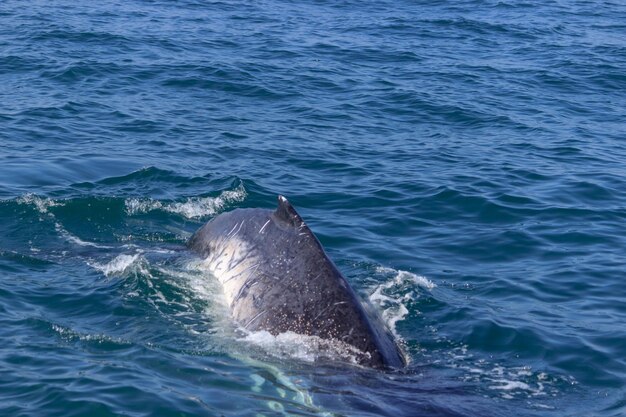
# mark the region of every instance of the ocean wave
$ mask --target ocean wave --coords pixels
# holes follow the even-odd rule
[[[218,197],[190,197],[184,202],[164,202],[152,199],[146,199],[130,198],[125,200],[126,213],[130,216],[145,213],[156,210],[160,210],[180,215],[186,218],[193,219],[217,214],[229,204],[241,202],[246,198],[247,193],[242,183],[236,189],[222,191]]]
[[[90,266],[102,272],[107,276],[120,275],[131,269],[141,270],[145,272],[145,267],[141,264],[145,261],[140,252],[132,255],[124,254],[120,254],[110,261],[106,263],[101,263],[93,262],[89,263]]]
[[[74,341],[76,340],[84,342],[94,342],[98,344],[109,343],[116,345],[131,345],[131,342],[118,337],[114,337],[104,334],[95,334],[79,332],[69,327],[67,327],[57,324],[51,324],[51,329],[66,341]]]
[[[55,227],[56,231],[60,234],[69,242],[81,246],[91,247],[103,249],[111,249],[111,246],[102,245],[95,243],[83,240],[69,232],[59,223],[55,221]]]
[[[310,391],[339,415],[507,415],[577,414],[618,416],[624,414],[625,349],[623,341],[626,202],[624,92],[626,87],[623,2],[530,2],[526,1],[406,2],[200,2],[102,2],[94,5],[2,2],[3,43],[10,46],[0,61],[4,94],[0,108],[0,237],[0,335],[1,415],[38,414],[175,415],[272,414],[265,405],[268,398],[282,404],[285,414],[311,414],[310,410],[294,409],[273,392],[271,375],[260,388],[249,375],[265,373],[232,355],[240,352],[275,361],[265,350],[315,356],[315,346],[289,347],[289,341],[267,339],[267,348],[241,338],[213,277],[178,264],[181,255],[151,252],[182,244],[202,220],[238,206],[269,206],[277,191],[299,199],[325,247],[349,269],[357,292],[363,292],[412,355],[408,368],[399,372],[338,371],[336,366],[297,364],[295,374],[306,383],[311,369],[333,375]],[[139,354],[100,350],[96,335],[120,336],[138,341]],[[12,318],[46,316],[62,327],[58,332]],[[245,188],[240,195],[220,194],[236,191],[243,176]],[[380,261],[397,269],[374,268]],[[275,362],[294,370],[280,356]]]
[[[29,193],[19,197],[15,200],[18,204],[22,204],[34,206],[40,214],[49,214],[49,209],[53,207],[59,207],[64,205],[64,202],[45,197],[41,197],[31,193]]]

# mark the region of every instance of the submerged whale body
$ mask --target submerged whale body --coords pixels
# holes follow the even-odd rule
[[[265,330],[274,335],[289,331],[300,334],[338,340],[358,349],[357,361],[362,365],[374,367],[399,367],[405,364],[404,358],[390,333],[378,315],[366,310],[345,279],[325,253],[319,241],[285,197],[278,196],[278,207],[275,211],[263,209],[238,209],[218,215],[198,230],[189,241],[189,247],[204,257],[210,270],[222,283],[228,303],[238,324],[250,331]]]

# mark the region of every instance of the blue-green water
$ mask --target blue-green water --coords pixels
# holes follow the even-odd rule
[[[577,415],[618,416],[626,414],[626,11],[623,2],[541,1],[397,1],[103,2],[0,2],[0,380],[0,416],[152,416],[263,415],[512,416]],[[406,370],[383,372],[338,364],[316,364],[316,347],[305,340],[245,336],[231,321],[218,286],[184,249],[184,242],[199,226],[220,212],[238,207],[273,207],[278,193],[286,195],[300,211],[357,292],[377,306],[402,342],[411,362]]]

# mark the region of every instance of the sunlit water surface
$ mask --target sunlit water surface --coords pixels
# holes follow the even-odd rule
[[[0,366],[0,415],[5,416],[190,416],[224,415],[471,416],[626,415],[626,74],[626,8],[621,2],[535,1],[401,1],[103,2],[1,2],[0,7]],[[218,283],[183,246],[196,228],[219,213],[239,207],[274,207],[278,193],[288,195],[356,291],[378,308],[411,359],[406,370],[369,370],[350,365],[350,353],[298,335],[245,334],[231,319]]]

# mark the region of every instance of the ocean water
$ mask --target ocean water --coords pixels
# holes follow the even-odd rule
[[[0,7],[0,416],[621,416],[626,414],[626,8],[621,1],[278,1],[5,1]],[[321,361],[319,342],[293,335],[244,334],[230,318],[219,285],[183,247],[192,232],[217,214],[239,207],[274,207],[277,194],[285,194],[298,209],[357,292],[377,307],[411,359],[406,369],[382,371],[352,366],[347,352],[333,351],[334,359]]]

